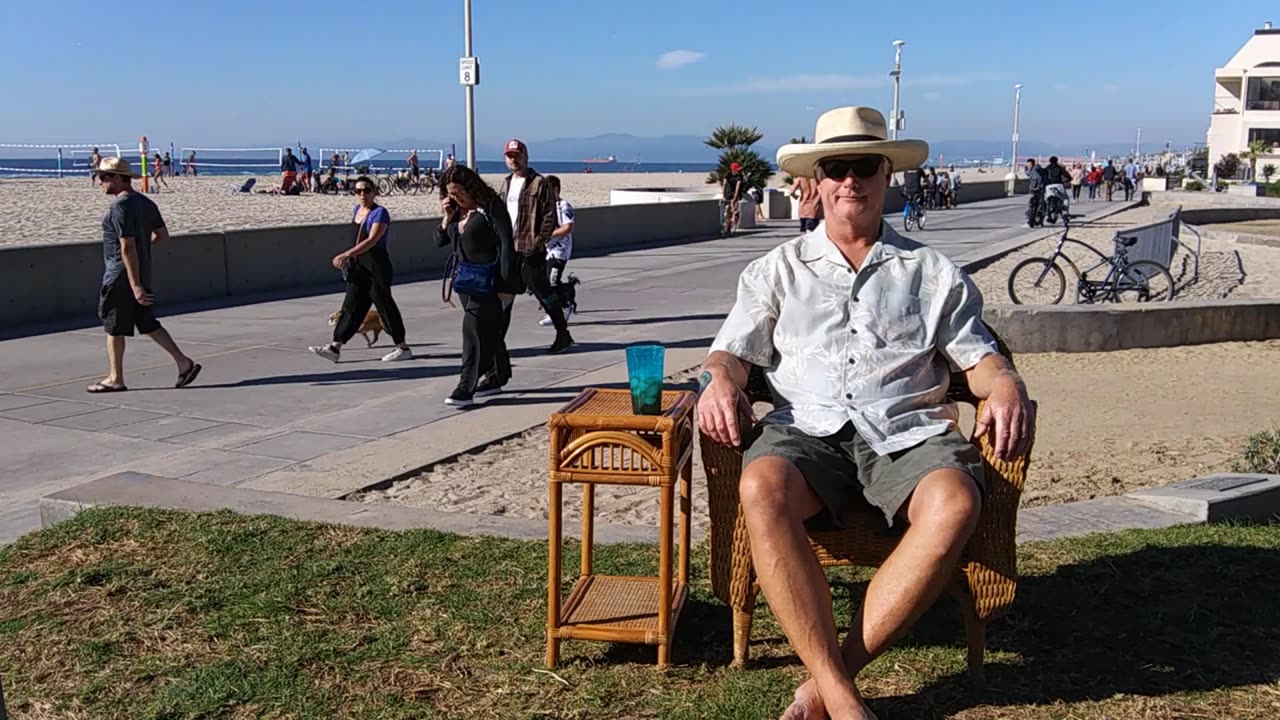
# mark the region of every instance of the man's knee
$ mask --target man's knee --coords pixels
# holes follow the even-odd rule
[[[805,519],[816,513],[821,508],[818,499],[794,464],[783,458],[775,456],[765,456],[754,460],[744,468],[739,481],[739,494],[744,510],[749,516]]]
[[[962,470],[951,468],[944,468],[930,473],[921,480],[909,498],[908,515],[911,526],[928,528],[934,533],[950,535],[954,537],[967,539],[976,527],[981,511],[981,495],[975,480]]]

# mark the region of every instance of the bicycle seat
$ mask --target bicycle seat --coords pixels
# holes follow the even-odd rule
[[[1116,244],[1125,247],[1131,247],[1137,244],[1138,239],[1135,235],[1134,237],[1119,237],[1115,238]]]

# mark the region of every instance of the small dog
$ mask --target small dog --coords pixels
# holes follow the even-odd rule
[[[371,309],[366,315],[357,332],[366,339],[368,347],[372,347],[377,341],[381,333],[384,329],[380,316],[375,309]],[[330,327],[336,326],[341,316],[341,310],[331,314],[329,318],[329,323]]]
[[[559,283],[554,286],[560,294],[562,299],[566,306],[577,313],[576,292],[575,286],[582,283],[575,275],[570,274],[564,282]]]

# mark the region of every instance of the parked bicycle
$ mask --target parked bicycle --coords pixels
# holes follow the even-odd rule
[[[1109,302],[1154,302],[1170,300],[1174,293],[1174,282],[1167,268],[1153,261],[1141,260],[1132,262],[1128,261],[1128,249],[1137,243],[1137,237],[1115,237],[1113,255],[1105,255],[1086,243],[1069,238],[1069,219],[1064,217],[1065,228],[1051,256],[1026,259],[1013,268],[1008,280],[1008,293],[1014,304],[1059,304],[1065,295],[1067,280],[1062,265],[1068,266],[1076,278],[1075,302],[1081,304]],[[1083,271],[1062,251],[1068,243],[1086,248],[1099,258],[1099,262]],[[1102,280],[1090,279],[1088,275],[1104,267],[1108,270]]]
[[[925,228],[927,215],[923,206],[921,196],[915,195],[910,197],[906,198],[903,210],[903,221],[905,231],[909,232],[913,230],[913,226],[922,230]]]

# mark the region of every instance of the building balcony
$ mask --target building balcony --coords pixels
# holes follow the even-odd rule
[[[1280,100],[1248,100],[1246,103],[1246,109],[1249,111],[1280,111]]]

